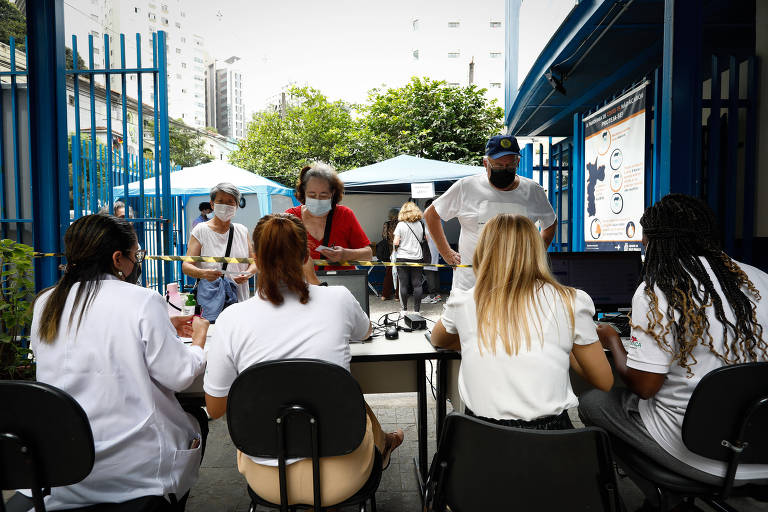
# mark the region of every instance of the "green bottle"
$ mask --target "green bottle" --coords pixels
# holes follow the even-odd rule
[[[192,293],[188,293],[186,301],[182,309],[182,316],[187,316],[195,314],[195,309],[197,305],[196,299]]]

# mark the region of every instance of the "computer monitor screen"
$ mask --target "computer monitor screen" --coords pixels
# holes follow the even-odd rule
[[[613,312],[631,308],[632,297],[640,281],[642,264],[640,251],[626,251],[624,252],[555,252],[549,253],[551,269],[556,279],[562,284],[583,290],[592,298],[598,312]]]
[[[364,269],[356,270],[318,271],[317,275],[321,282],[325,282],[330,286],[343,286],[348,289],[359,303],[366,315],[370,316],[369,307],[368,278],[368,271]]]

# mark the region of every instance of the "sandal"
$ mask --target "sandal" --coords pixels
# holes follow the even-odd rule
[[[382,456],[382,471],[387,469],[389,467],[391,460],[391,455],[394,450],[401,445],[404,439],[404,433],[401,428],[396,431],[388,434],[387,435],[387,440],[383,455]]]

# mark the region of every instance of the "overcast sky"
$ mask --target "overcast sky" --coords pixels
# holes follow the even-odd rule
[[[244,75],[244,98],[248,112],[263,108],[268,98],[278,94],[283,86],[290,82],[307,83],[335,99],[360,102],[365,100],[368,90],[383,85],[400,86],[410,78],[409,68],[404,65],[411,50],[407,38],[413,5],[420,0],[388,0],[384,2],[368,0],[294,0],[288,1],[184,0],[194,32],[203,36],[208,50],[214,58],[225,59],[232,55],[241,56]],[[574,0],[524,0],[521,15],[519,69],[519,82],[523,80],[532,64],[551,36],[574,5]]]

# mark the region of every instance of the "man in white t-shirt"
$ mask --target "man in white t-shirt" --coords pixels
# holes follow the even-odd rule
[[[463,178],[455,183],[426,210],[424,216],[427,226],[442,257],[448,264],[471,264],[475,248],[481,231],[486,222],[495,216],[502,213],[525,215],[534,222],[539,222],[542,237],[547,248],[554,237],[556,216],[543,188],[533,180],[516,175],[520,159],[520,148],[515,138],[508,135],[497,135],[488,140],[483,161],[487,172]],[[460,221],[459,253],[452,250],[445,236],[440,220],[448,220],[457,217]],[[462,268],[454,270],[453,289],[467,290],[474,285],[475,277],[471,268]]]

